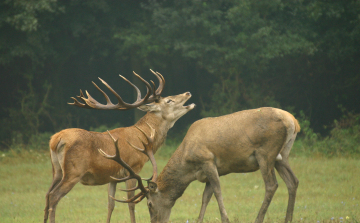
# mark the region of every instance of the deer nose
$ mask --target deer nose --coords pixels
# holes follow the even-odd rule
[[[187,96],[191,96],[191,93],[190,92],[186,92],[185,95]]]

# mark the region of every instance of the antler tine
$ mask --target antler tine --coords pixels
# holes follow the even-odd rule
[[[144,146],[145,148],[146,149],[141,149],[135,146],[128,141],[129,145],[133,147],[135,149],[143,153],[148,156],[153,167],[153,174],[150,178],[146,179],[142,179],[148,181],[153,180],[151,181],[156,181],[157,177],[157,165],[153,152],[153,143],[155,135],[155,130],[151,125],[146,122],[145,122],[149,127],[151,130],[150,136],[147,135],[142,129],[135,125],[136,128],[144,134],[147,139],[148,142],[146,143],[140,140]]]
[[[156,95],[159,95],[160,96],[163,90],[165,84],[165,80],[163,76],[158,72],[154,72],[151,68],[150,71],[158,78],[159,82],[159,86],[156,91]]]
[[[109,85],[103,80],[99,77],[97,78],[114,94],[118,101],[118,104],[116,105],[115,106],[119,106],[119,105],[125,107],[126,105],[126,104],[122,99],[120,96],[121,95],[118,95],[116,91],[112,89],[110,85]],[[112,105],[114,106],[114,105],[111,102],[111,106]]]
[[[92,108],[96,108],[97,105],[101,103],[98,102],[93,98],[91,96],[88,92],[87,89],[85,92],[88,98],[85,98],[84,96],[79,99],[83,100],[86,104],[87,105]]]
[[[153,93],[152,97],[156,98],[157,97],[155,88],[156,88],[155,84],[151,79],[151,82],[153,86],[152,87],[152,91]]]
[[[127,200],[119,200],[109,195],[112,199],[118,202],[123,203],[132,203],[136,204],[143,200],[145,198],[145,194],[140,194],[140,193],[131,198]]]
[[[141,100],[141,91],[135,86],[137,85],[135,85],[126,78],[124,76],[120,75],[119,76],[125,80],[127,82],[133,87],[134,87],[135,91],[136,89],[137,95],[137,100],[136,100],[137,102]]]
[[[87,105],[79,102],[78,100],[77,102],[77,99],[73,97],[70,98],[74,100],[75,101],[71,103],[67,103],[67,104],[76,106],[84,108],[87,108]]]
[[[72,97],[70,98],[74,100],[74,102],[72,103],[68,103],[69,105],[73,105],[84,108],[92,108],[87,105],[85,100],[83,100],[84,96],[84,95],[81,89],[80,90],[80,96],[75,96],[80,100],[82,100],[85,104],[82,103],[77,100],[76,98]]]
[[[135,127],[145,135],[149,143],[153,143],[154,138],[155,134],[155,129],[151,126],[147,123],[149,122],[144,122],[147,124],[151,131],[150,136],[147,135],[142,129],[135,125]],[[152,150],[152,147],[151,148]]]
[[[110,195],[109,195],[113,200],[123,203],[131,203],[137,199],[138,198],[142,196],[142,195],[143,194],[139,193],[137,194],[131,198],[127,200],[119,200],[115,198]]]
[[[148,181],[153,180],[151,181],[156,182],[158,174],[157,173],[157,165],[153,152],[153,150],[148,150],[146,151],[151,163],[153,167],[153,175],[149,178],[144,180]]]
[[[144,199],[146,195],[141,195],[138,199],[132,202],[132,203],[136,204],[140,202]]]
[[[145,122],[151,130],[150,136],[151,140],[153,140],[155,135],[156,130],[146,122]]]
[[[127,140],[128,144],[135,149],[143,153],[147,153],[145,151],[145,149],[142,149],[134,145]],[[138,136],[139,140],[140,140],[140,139]],[[144,144],[143,141],[142,143]]]
[[[136,187],[128,189],[118,189],[125,192],[127,192],[134,191],[140,188],[137,186]]]
[[[107,94],[101,89],[92,81],[93,85],[102,93],[105,98],[107,102],[107,105],[113,105],[113,104]],[[89,98],[89,94],[87,92],[87,94]]]
[[[151,96],[151,88],[150,84],[139,75],[134,71],[133,70],[134,75],[138,78],[146,85],[147,89],[147,93],[141,102],[149,103],[153,101],[148,101],[150,96]]]

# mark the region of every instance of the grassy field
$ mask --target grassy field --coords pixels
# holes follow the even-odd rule
[[[359,222],[360,216],[360,160],[349,158],[336,158],[328,159],[319,157],[315,158],[293,157],[291,161],[292,168],[300,181],[294,214],[294,222]],[[51,182],[51,164],[47,152],[28,152],[24,151],[20,153],[11,152],[4,154],[0,153],[0,222],[42,222],[45,203],[45,195]],[[231,174],[220,179],[226,208],[232,222],[254,222],[263,199],[264,193],[264,185],[260,172],[242,174]],[[58,222],[105,222],[107,213],[107,185],[92,187],[79,184],[59,202],[56,215]],[[177,202],[172,210],[170,222],[193,222],[197,217],[200,209],[202,193],[205,184],[193,182]],[[265,222],[282,222],[285,215],[288,197],[286,187],[281,178],[277,175],[279,186],[265,218]],[[117,203],[113,215],[112,222],[129,222],[128,209],[126,204]],[[205,222],[221,222],[216,200],[213,196],[205,215]],[[149,215],[144,201],[136,206],[136,215],[138,222],[149,222]],[[160,154],[156,157],[160,171],[168,160]],[[149,176],[152,168],[147,164],[142,172],[142,176]],[[117,197],[121,198],[126,195],[118,190]]]

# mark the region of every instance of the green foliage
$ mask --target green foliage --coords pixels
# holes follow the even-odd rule
[[[7,125],[7,130],[12,132],[13,144],[15,140],[27,143],[31,137],[38,137],[39,133],[42,123],[46,117],[50,117],[50,111],[51,107],[48,102],[48,97],[50,92],[51,86],[45,82],[44,87],[44,95],[40,95],[37,93],[35,91],[32,84],[32,77],[28,75],[28,85],[27,83],[28,91],[20,91],[21,98],[20,99],[20,109],[12,108],[9,109],[9,117],[12,121],[8,127]]]
[[[15,62],[18,66],[21,60],[25,58],[35,66],[44,64],[44,60],[48,56],[53,53],[51,48],[48,44],[49,36],[49,32],[44,30],[44,19],[50,14],[55,14],[63,10],[56,4],[57,0],[34,0],[30,1],[24,0],[17,0],[13,1],[9,0],[5,0],[0,3],[0,29],[4,31],[0,35],[0,49],[2,53],[0,55],[0,64],[6,65],[10,65]],[[28,71],[35,67],[33,67],[28,63]],[[18,68],[13,69],[17,70]]]
[[[53,134],[54,133],[45,132],[43,133],[35,134],[31,135],[30,139],[25,143],[23,140],[24,136],[20,133],[16,134],[18,135],[13,135],[12,140],[8,146],[7,144],[8,150],[12,151],[11,153],[14,157],[18,153],[22,153],[27,150],[34,151],[47,151],[49,148],[49,144],[50,138]]]
[[[297,155],[314,156],[325,156],[329,157],[340,156],[360,156],[360,114],[354,114],[348,111],[339,121],[335,120],[329,136],[323,137],[315,133],[310,127],[310,122],[305,116],[303,112],[301,112],[299,122],[301,126],[301,132],[298,138],[295,142],[292,152]]]
[[[217,83],[213,84],[210,95],[206,97],[211,99],[202,101],[204,111],[201,112],[202,116],[214,116],[221,115],[244,109],[262,106],[272,106],[279,107],[279,103],[275,98],[275,92],[269,84],[269,79],[280,78],[279,74],[269,75],[268,70],[274,58],[281,58],[291,55],[298,54],[311,56],[317,50],[314,44],[304,36],[300,34],[304,27],[298,26],[299,15],[289,16],[291,12],[301,9],[302,3],[284,3],[280,1],[263,2],[259,1],[229,1],[225,2],[213,1],[204,2],[193,0],[189,0],[166,4],[153,3],[154,21],[163,34],[161,37],[165,43],[172,44],[174,49],[181,52],[184,57],[188,57],[197,61],[198,65],[216,77]],[[175,36],[176,40],[172,41]]]
[[[5,21],[13,26],[18,30],[29,32],[27,31],[35,31],[39,28],[39,23],[37,14],[43,12],[54,12],[56,9],[56,5],[55,7],[56,0],[35,0],[30,1],[22,0],[16,0],[14,1],[6,0],[3,5],[13,7],[14,10],[8,12],[7,16],[5,17]]]
[[[51,111],[52,108],[49,104],[48,99],[51,88],[51,85],[45,83],[42,92],[36,92],[33,85],[32,77],[28,76],[27,90],[20,90],[19,104],[19,108],[12,107],[7,109],[10,117],[0,120],[2,126],[1,131],[2,136],[4,136],[1,141],[4,146],[8,149],[16,147],[17,148],[25,148],[25,145],[32,145],[29,147],[43,147],[42,141],[37,138],[41,139],[43,135],[48,135],[42,131],[42,125],[46,122],[52,122]],[[35,141],[39,143],[39,145],[35,146]]]
[[[276,101],[272,95],[265,95],[264,89],[257,85],[256,84],[250,85],[252,87],[244,87],[246,86],[236,75],[235,80],[229,79],[231,78],[226,79],[220,78],[220,84],[214,84],[213,91],[210,96],[212,101],[209,103],[203,103],[203,109],[200,114],[204,117],[214,117],[231,113],[242,110],[259,107],[280,107],[280,104]]]
[[[189,91],[193,93],[193,102],[201,105],[176,124],[173,131],[205,116],[216,116],[244,109],[266,106],[281,107],[294,106],[296,112],[303,110],[308,119],[304,120],[304,138],[307,144],[323,139],[316,133],[325,133],[324,127],[341,117],[341,109],[335,106],[340,103],[347,109],[359,114],[360,77],[359,73],[360,55],[360,16],[360,4],[357,0],[341,1],[314,0],[310,1],[267,1],[253,0],[205,1],[195,0],[173,1],[120,1],[98,0],[81,1],[31,0],[5,0],[0,3],[0,91],[2,96],[0,115],[0,144],[11,144],[11,138],[27,143],[32,133],[51,132],[70,127],[78,127],[88,129],[92,126],[111,126],[115,121],[112,115],[76,108],[66,105],[70,97],[75,96],[79,88],[88,89],[97,100],[101,95],[93,95],[91,82],[100,76],[109,83],[115,82],[116,73],[129,74],[134,70],[142,74],[150,68],[160,70],[166,78],[164,96]],[[127,83],[117,82],[112,87],[121,90],[121,95],[127,101],[133,101],[134,95]],[[134,124],[134,114],[120,115],[120,121],[125,127]],[[41,95],[51,98],[43,103]],[[329,139],[340,133],[331,133]],[[31,86],[27,85],[31,76]],[[173,135],[183,135],[177,132]]]
[[[324,139],[324,143],[328,148],[325,152],[336,155],[342,154],[351,155],[360,154],[360,114],[354,114],[349,112],[340,119],[339,121],[335,120],[334,122],[334,126],[330,133],[330,136],[328,136]]]

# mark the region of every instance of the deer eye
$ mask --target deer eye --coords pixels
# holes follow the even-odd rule
[[[174,102],[173,100],[169,99],[165,102],[169,103]]]
[[[152,203],[150,201],[148,204],[149,209],[150,208],[152,207]]]

